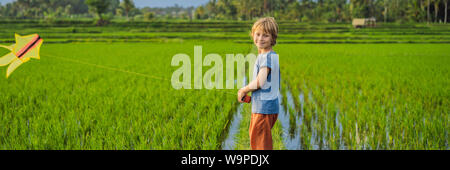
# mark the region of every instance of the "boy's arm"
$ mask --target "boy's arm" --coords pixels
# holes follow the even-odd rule
[[[268,67],[262,67],[259,72],[255,80],[251,81],[248,85],[243,88],[244,92],[247,93],[252,92],[257,90],[266,83],[268,75],[269,74],[271,69]]]
[[[251,81],[248,85],[242,88],[238,91],[238,101],[240,102],[244,102],[240,99],[243,99],[241,98],[247,94],[247,93],[252,92],[257,90],[266,83],[269,72],[270,74],[271,69],[268,67],[262,67],[259,72],[255,80]]]

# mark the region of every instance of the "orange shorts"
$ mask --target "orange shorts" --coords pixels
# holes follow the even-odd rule
[[[277,120],[278,114],[266,114],[252,113],[251,118],[249,130],[250,141],[251,149],[254,150],[272,150],[273,148],[273,144],[272,139],[271,130]]]

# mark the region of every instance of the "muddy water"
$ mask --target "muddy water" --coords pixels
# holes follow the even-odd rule
[[[339,144],[339,149],[345,149],[344,142],[342,138],[343,128],[342,129],[342,124],[339,120],[340,116],[340,111],[338,107],[336,107],[336,111],[337,111],[335,120],[335,124],[338,125],[339,133],[339,140],[340,146]]]
[[[327,139],[325,137],[328,132],[328,127],[326,119],[328,119],[328,109],[325,109],[326,114],[324,124],[324,134],[320,134],[316,126],[321,124],[323,122],[318,122],[318,114],[319,107],[315,101],[311,92],[306,95],[301,91],[298,97],[300,109],[295,108],[294,97],[288,87],[285,94],[280,93],[279,99],[280,107],[280,112],[278,116],[278,121],[280,122],[282,129],[282,135],[283,143],[286,149],[291,150],[312,149],[316,150],[321,149],[330,149]],[[230,125],[226,131],[227,135],[222,143],[222,150],[230,150],[234,149],[237,141],[236,136],[239,132],[240,124],[243,118],[242,114],[243,108],[243,104],[240,104],[237,108],[235,113],[232,117]],[[341,117],[341,113],[338,107],[336,107],[335,127],[339,130],[331,135],[339,141],[339,149],[347,149],[343,140],[343,129],[342,124],[340,121]],[[313,117],[307,122],[305,122],[305,115],[304,111],[305,103],[305,96],[313,105]],[[302,138],[302,128],[304,123],[311,129],[309,133],[311,134],[310,140],[307,141]],[[286,95],[287,103],[282,103],[283,95]],[[312,147],[306,148],[306,143]],[[327,108],[324,104],[323,108]],[[245,83],[248,80],[244,80]]]
[[[287,103],[280,103],[280,112],[279,119],[283,129],[283,141],[285,145],[286,149],[294,150],[301,149],[307,149],[305,143],[307,142],[312,147],[308,149],[316,150],[321,149],[330,149],[329,144],[326,138],[326,133],[328,133],[328,125],[326,120],[329,119],[328,115],[328,109],[325,109],[325,119],[322,123],[318,121],[318,114],[319,107],[315,101],[311,92],[306,96],[313,105],[313,116],[309,122],[305,122],[305,115],[304,111],[305,103],[305,95],[302,91],[298,96],[300,107],[297,112],[291,91],[287,87],[286,91],[286,95]],[[347,149],[343,140],[343,127],[340,121],[341,117],[341,113],[338,107],[335,107],[336,117],[334,121],[337,127],[338,131],[331,135],[334,137],[337,137],[339,142],[339,149]],[[311,129],[309,132],[311,136],[310,140],[306,141],[302,136],[302,129],[304,122]],[[317,125],[322,126],[323,123],[324,129],[323,134],[319,134],[319,131],[316,127]],[[290,113],[290,110],[284,108],[288,108],[290,107],[297,113]],[[324,103],[323,108],[327,108]],[[295,122],[295,124],[289,123],[291,122]],[[280,95],[280,102],[282,98]]]
[[[236,136],[239,132],[240,124],[243,118],[242,113],[243,109],[243,105],[241,102],[237,108],[231,119],[231,122],[227,130],[225,130],[226,136],[222,143],[221,142],[222,150],[232,150],[235,148],[236,144]],[[246,83],[247,85],[247,77],[244,77],[243,84],[244,87]],[[237,79],[235,79],[234,81],[235,87],[237,83]]]
[[[236,140],[236,136],[239,132],[240,123],[241,123],[243,116],[242,117],[243,104],[240,104],[236,111],[236,112],[233,116],[228,130],[227,135],[225,139],[222,143],[222,150],[232,150],[235,148]]]
[[[286,108],[283,104],[285,103],[280,102],[280,112],[278,116],[278,120],[280,121],[282,128],[282,136],[284,145],[286,149],[291,150],[300,150],[302,149],[301,140],[301,134],[300,136],[301,131],[302,117],[298,116],[298,114],[291,114],[289,108],[290,107],[294,110],[295,110],[295,106],[292,98],[292,94],[288,91],[286,95],[288,103]],[[279,101],[282,101],[282,95],[279,96]],[[294,124],[290,123],[294,121]],[[290,120],[293,119],[295,120]]]

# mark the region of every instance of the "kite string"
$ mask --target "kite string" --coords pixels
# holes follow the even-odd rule
[[[51,55],[47,55],[45,56],[61,59],[67,61],[81,64],[88,65],[100,68],[105,69],[122,72],[126,73],[133,74],[140,76],[143,76],[149,78],[161,80],[171,81],[171,80],[161,77],[145,74],[131,71],[117,68],[113,67],[106,66],[97,64],[90,63],[82,61],[71,59],[63,57],[55,56]]]
[[[153,79],[163,80],[172,82],[171,80],[161,77],[145,74],[127,70],[102,65],[76,60],[63,57],[51,55],[46,54],[46,56],[63,60],[75,63],[92,66],[99,68],[115,71],[141,76]],[[236,95],[235,93],[231,93],[226,91],[221,91],[223,92],[232,95]]]

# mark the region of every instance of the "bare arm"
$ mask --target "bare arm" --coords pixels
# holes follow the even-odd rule
[[[247,93],[252,92],[257,90],[266,83],[267,79],[268,76],[271,70],[269,67],[262,67],[259,72],[255,80],[251,81],[248,85],[242,88],[238,91],[238,101],[240,102],[244,102],[240,99],[243,99],[241,98],[247,94]]]

